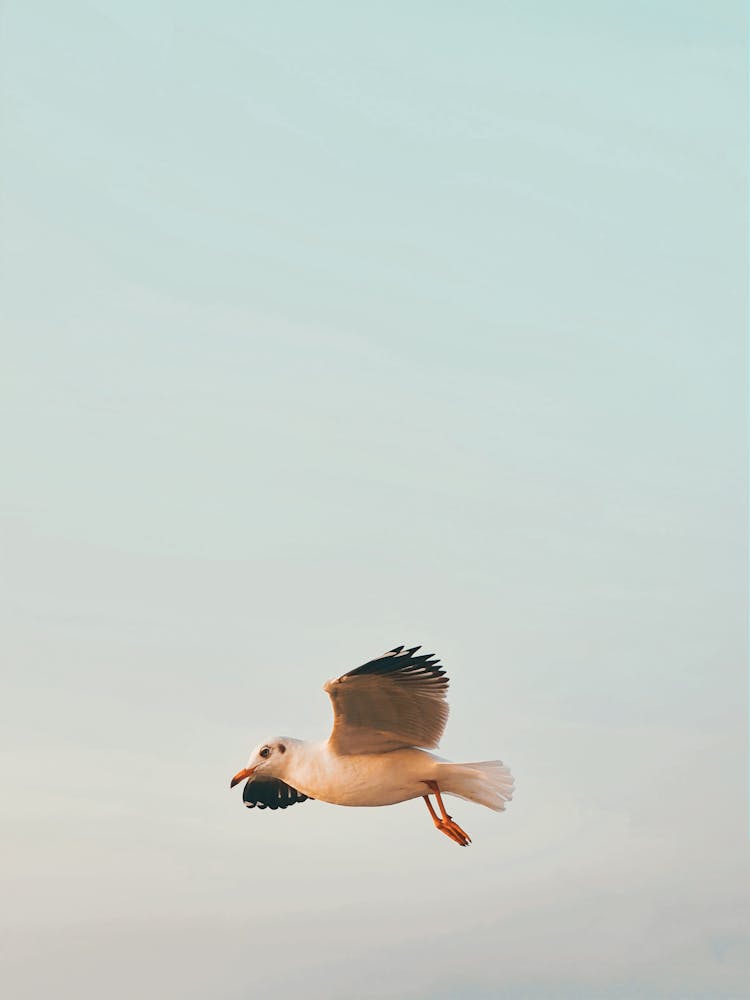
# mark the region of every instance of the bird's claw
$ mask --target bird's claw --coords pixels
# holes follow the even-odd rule
[[[471,843],[471,839],[463,829],[448,816],[446,820],[440,820],[436,825],[437,828],[455,842],[462,846],[467,846]]]

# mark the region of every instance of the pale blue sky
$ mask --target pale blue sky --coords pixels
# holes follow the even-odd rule
[[[386,998],[709,998],[749,996],[745,515],[746,233],[746,12],[742,2],[246,3],[9,2],[3,4],[0,76],[4,357],[4,495],[7,669],[1,706],[3,965],[13,998]],[[504,816],[459,802],[452,812],[475,840],[464,852],[434,832],[421,802],[384,810],[346,810],[311,802],[276,815],[247,812],[227,784],[255,742],[273,733],[321,737],[330,725],[324,680],[402,641],[441,654],[452,678],[452,715],[441,752],[457,760],[502,756],[517,775],[517,798]]]

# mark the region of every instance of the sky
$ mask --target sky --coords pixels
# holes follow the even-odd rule
[[[16,1000],[120,998],[510,1000],[747,998],[750,979],[746,599],[747,17],[744,3],[670,2],[301,3],[6,0],[0,12],[0,183],[2,195],[4,661],[1,704],[0,984]],[[451,812],[475,842],[465,851],[436,833],[421,801],[384,809],[343,809],[312,801],[278,813],[248,811],[227,784],[258,742],[275,734],[322,739],[330,726],[327,680],[402,642],[438,653],[451,676],[451,717],[440,752],[454,760],[503,758],[517,777],[516,799],[502,815],[456,800]]]

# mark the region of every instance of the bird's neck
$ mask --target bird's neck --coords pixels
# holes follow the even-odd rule
[[[279,775],[283,780],[299,791],[309,795],[306,789],[314,785],[325,760],[324,743],[295,740],[289,742],[284,762],[283,773]]]

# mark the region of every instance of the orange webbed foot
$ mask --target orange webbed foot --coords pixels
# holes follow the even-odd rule
[[[467,833],[456,823],[455,823],[449,815],[446,820],[439,820],[436,824],[437,828],[461,846],[467,846],[471,843],[471,839]]]

